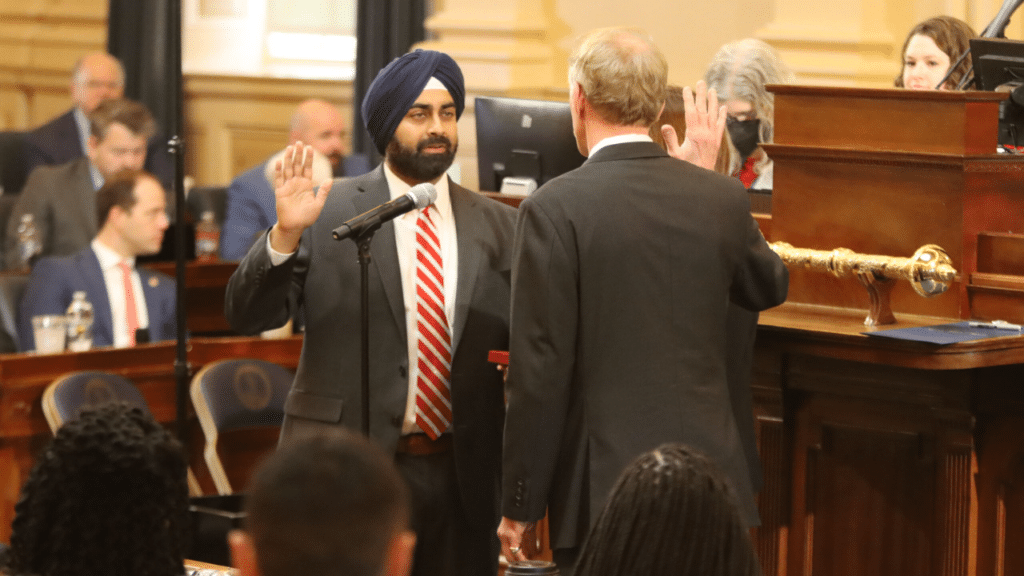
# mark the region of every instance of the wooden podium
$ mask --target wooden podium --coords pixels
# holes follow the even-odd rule
[[[766,575],[922,575],[1024,574],[1024,353],[1024,336],[1015,335],[943,346],[868,337],[863,323],[869,296],[857,280],[792,268],[788,303],[762,314],[756,347],[754,385],[760,448],[767,481],[760,498],[763,523],[754,536]],[[923,244],[938,244],[947,251],[960,275],[946,293],[926,300],[903,281],[892,292],[892,306],[900,326],[939,324],[965,318],[1024,322],[1024,157],[996,153],[998,103],[1005,95],[979,92],[927,92],[775,86],[775,145],[765,146],[775,163],[770,239],[825,251],[843,247],[862,253],[907,257]]]

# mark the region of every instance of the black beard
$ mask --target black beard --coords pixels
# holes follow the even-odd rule
[[[396,139],[392,138],[386,149],[386,156],[389,165],[394,172],[409,179],[419,182],[427,182],[432,181],[443,175],[452,164],[457,150],[457,145],[453,146],[450,140],[444,136],[435,136],[420,141],[414,151],[400,145]],[[447,151],[439,154],[423,154],[423,148],[440,144],[444,145]]]

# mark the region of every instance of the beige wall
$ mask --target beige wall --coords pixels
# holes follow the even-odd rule
[[[574,39],[596,26],[635,25],[651,31],[669,59],[672,82],[690,85],[701,76],[706,63],[722,43],[747,36],[761,37],[778,48],[803,83],[887,87],[898,70],[898,51],[907,30],[918,21],[941,12],[961,17],[980,30],[997,11],[1001,0],[692,0],[624,2],[620,0],[437,0],[428,27],[434,39],[422,46],[447,51],[459,61],[466,75],[468,96],[493,94],[552,99],[566,98],[566,58]],[[327,97],[351,113],[351,83],[194,75],[185,80],[187,171],[200,184],[227,183],[233,174],[257,162],[284,144],[288,118],[295,104],[309,96]],[[41,123],[68,108],[68,72],[79,54],[105,46],[107,0],[0,0],[0,130],[25,129]],[[474,127],[471,108],[460,125],[461,145],[459,159],[464,184],[476,187]],[[1007,34],[1013,38],[1024,38],[1024,14],[1017,16]]]

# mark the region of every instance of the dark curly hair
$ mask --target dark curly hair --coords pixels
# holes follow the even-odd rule
[[[665,444],[637,458],[621,475],[581,551],[576,573],[582,576],[758,576],[760,570],[754,550],[731,489],[722,473],[702,453],[681,444]]]
[[[180,444],[147,413],[115,402],[82,412],[79,418],[62,426],[35,464],[16,505],[11,538],[8,573],[44,576],[181,576],[188,537],[188,492],[185,459]]]

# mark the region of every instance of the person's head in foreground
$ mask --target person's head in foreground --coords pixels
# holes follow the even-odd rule
[[[12,526],[9,574],[46,576],[181,576],[189,529],[187,467],[180,444],[146,412],[117,402],[82,411],[80,417],[63,425],[39,457],[23,487]]]
[[[322,576],[406,576],[411,567],[415,536],[410,529],[410,505],[408,491],[392,462],[376,444],[356,434],[340,432],[296,440],[281,447],[261,464],[247,487],[245,531],[233,531],[229,538],[234,564],[242,576],[288,576],[299,574]]]
[[[702,454],[681,444],[665,444],[636,458],[620,476],[605,507],[597,519],[582,550],[575,573],[587,576],[757,576],[760,570],[747,530],[741,518],[731,489],[722,473]]]
[[[895,78],[894,86],[918,90],[952,90],[957,88],[970,66],[970,58],[965,58],[944,83],[940,84],[952,65],[963,55],[969,51],[969,39],[979,36],[966,22],[950,16],[937,16],[917,24],[909,33],[901,50],[902,62],[900,74]]]

